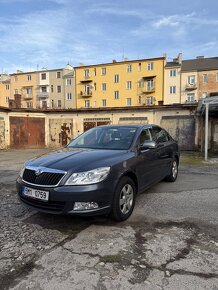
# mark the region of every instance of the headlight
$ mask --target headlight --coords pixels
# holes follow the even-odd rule
[[[69,177],[65,184],[66,185],[79,185],[94,184],[102,181],[108,176],[110,169],[110,167],[102,167],[100,168],[99,168],[84,172],[74,173]]]
[[[24,167],[20,170],[19,175],[19,177],[23,178],[23,174],[25,170],[25,167]]]

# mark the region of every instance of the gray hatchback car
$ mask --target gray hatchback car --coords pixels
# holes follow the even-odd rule
[[[136,196],[163,179],[172,182],[176,180],[178,174],[179,156],[179,151],[177,142],[161,127],[154,125],[115,125],[111,126],[101,126],[90,129],[72,141],[64,148],[32,160],[26,162],[25,166],[21,171],[17,181],[17,190],[21,201],[26,205],[39,211],[56,214],[91,215],[107,214],[117,221],[122,221],[127,219],[132,213],[135,203]]]

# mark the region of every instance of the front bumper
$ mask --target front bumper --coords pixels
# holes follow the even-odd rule
[[[111,205],[113,201],[114,188],[111,183],[111,181],[105,181],[97,184],[80,186],[70,186],[46,187],[41,187],[30,185],[26,183],[19,178],[16,183],[17,190],[20,200],[26,205],[38,211],[49,213],[58,214],[85,215],[87,216],[94,215],[108,214],[110,211]],[[27,196],[22,193],[22,186],[26,186],[26,187],[40,190],[49,191],[49,200],[45,201],[37,199]],[[99,207],[95,209],[83,210],[73,210],[74,204],[76,202],[94,202],[98,203]]]

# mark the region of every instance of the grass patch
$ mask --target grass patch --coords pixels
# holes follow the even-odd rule
[[[180,158],[180,164],[183,165],[203,166],[218,166],[218,158],[213,156],[208,155],[208,159],[206,162],[205,159],[204,154],[199,152],[182,152]]]

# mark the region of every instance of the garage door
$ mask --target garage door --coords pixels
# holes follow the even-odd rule
[[[44,118],[22,117],[10,117],[10,146],[13,148],[37,148],[44,147],[45,145],[45,120]]]
[[[163,116],[161,120],[161,126],[167,130],[176,141],[178,141],[179,146],[181,151],[182,150],[194,150],[195,148],[195,121],[194,116]]]

